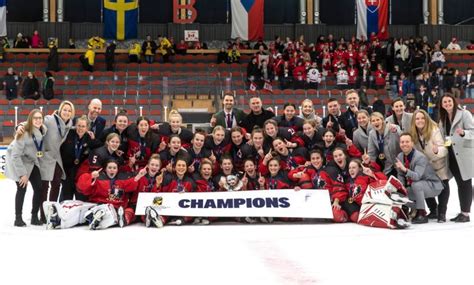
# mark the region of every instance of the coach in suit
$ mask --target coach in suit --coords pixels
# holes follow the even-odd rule
[[[223,110],[218,112],[212,116],[210,123],[211,127],[221,126],[227,129],[241,125],[242,120],[244,119],[246,115],[243,110],[234,107],[234,97],[230,94],[226,94],[223,99]]]
[[[410,200],[415,200],[417,212],[416,216],[412,221],[412,223],[416,224],[429,222],[425,209],[425,198],[429,198],[437,196],[440,194],[444,187],[442,182],[431,165],[427,157],[421,152],[414,148],[414,142],[412,136],[408,133],[403,133],[400,137],[400,147],[402,151],[397,157],[395,165],[398,172],[398,179],[407,187]]]

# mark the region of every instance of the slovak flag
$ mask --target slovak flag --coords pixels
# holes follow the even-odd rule
[[[356,0],[357,6],[357,36],[359,39],[363,36],[365,39],[369,39],[373,31],[379,39],[384,40],[388,38],[388,12],[389,0]]]
[[[231,38],[235,39],[238,37],[244,40],[254,41],[260,38],[263,38],[264,32],[264,0],[231,0],[232,24],[232,29]]]

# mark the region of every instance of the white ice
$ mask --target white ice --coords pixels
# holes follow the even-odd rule
[[[43,227],[29,225],[30,220],[32,190],[28,189],[23,214],[24,219],[28,226],[24,228],[13,228],[15,183],[4,179],[0,183],[0,204],[2,213],[0,217],[0,284],[82,284],[179,284],[364,284],[421,284],[472,284],[472,269],[474,234],[474,222],[462,224],[450,222],[438,224],[434,221],[424,225],[415,225],[406,230],[388,230],[365,227],[354,224],[282,224],[262,225],[218,224],[206,226],[166,226],[162,229],[145,228],[141,223],[121,229],[115,228],[98,231],[89,231],[85,226],[66,230],[47,230]],[[457,191],[453,180],[447,218],[452,218],[459,210]]]

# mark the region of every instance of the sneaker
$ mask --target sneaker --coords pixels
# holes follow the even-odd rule
[[[145,226],[147,227],[151,227],[152,224],[156,226],[158,228],[162,228],[163,226],[163,222],[157,211],[152,207],[148,206],[145,211]]]
[[[95,230],[97,229],[99,225],[102,220],[102,219],[105,214],[104,210],[98,210],[93,214],[93,218],[91,224],[90,222],[89,227],[91,230]]]
[[[463,214],[460,214],[456,220],[454,221],[457,223],[461,223],[470,222],[470,218],[467,214],[467,216]]]
[[[50,204],[48,208],[46,214],[46,229],[53,229],[60,225],[61,221],[59,217],[57,209],[55,205],[54,204]]]
[[[168,223],[171,225],[182,226],[180,225],[184,224],[184,222],[182,218],[176,218],[178,219],[174,219]]]
[[[417,210],[417,214],[415,218],[412,219],[412,224],[419,224],[428,223],[428,216],[426,214],[425,210]]]

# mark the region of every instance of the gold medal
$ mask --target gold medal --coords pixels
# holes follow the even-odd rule
[[[450,147],[452,145],[452,141],[451,140],[447,140],[444,142],[444,146],[446,147]]]
[[[384,160],[386,158],[384,153],[380,153],[378,157],[380,160]]]
[[[44,155],[42,151],[37,151],[36,156],[39,158],[43,157],[43,155]]]
[[[77,165],[81,162],[80,161],[79,159],[75,159],[74,162],[75,165]]]
[[[348,200],[348,203],[352,204],[354,201],[354,200],[351,196]]]

